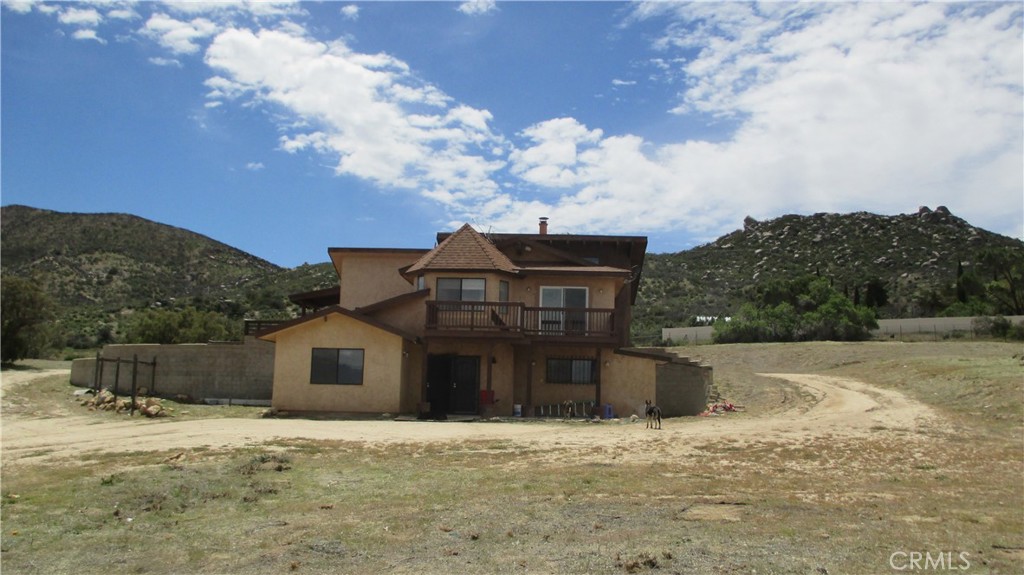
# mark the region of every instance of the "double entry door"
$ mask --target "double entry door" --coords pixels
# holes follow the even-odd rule
[[[438,417],[447,414],[477,414],[479,407],[480,373],[480,356],[444,355],[430,354],[428,358],[427,375],[427,399],[430,403],[432,416]]]

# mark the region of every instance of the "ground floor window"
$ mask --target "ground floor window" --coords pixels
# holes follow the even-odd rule
[[[364,349],[357,349],[313,348],[312,353],[311,384],[360,385],[363,383],[364,359]]]
[[[596,360],[587,358],[548,358],[546,368],[546,383],[561,384],[595,384],[597,375]]]

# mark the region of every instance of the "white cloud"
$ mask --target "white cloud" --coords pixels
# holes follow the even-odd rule
[[[30,12],[35,4],[34,0],[25,0],[21,1],[17,0],[3,0],[2,7],[6,8],[18,14],[25,14]]]
[[[497,9],[497,4],[495,0],[470,0],[461,3],[458,8],[458,11],[468,15],[476,15],[488,13]]]
[[[346,18],[352,20],[358,19],[359,14],[360,10],[359,6],[354,4],[350,4],[345,6],[341,8],[341,14]]]
[[[119,8],[111,10],[106,13],[106,17],[109,18],[121,20],[133,20],[139,18],[139,15],[132,8]]]
[[[61,12],[58,17],[59,22],[63,24],[79,26],[96,26],[102,22],[102,16],[96,10],[92,9],[67,8]]]
[[[250,171],[259,171],[265,168],[264,164],[260,162],[248,162],[246,165],[246,169]]]
[[[175,67],[181,68],[183,66],[179,60],[171,58],[156,57],[152,57],[147,60],[151,63],[158,66],[162,66]]]
[[[579,163],[578,146],[583,144],[592,145],[599,143],[602,135],[601,130],[589,130],[572,118],[560,118],[543,122],[530,127],[523,131],[521,135],[533,143],[530,147],[514,151],[510,156],[511,172],[526,181],[537,185],[558,188],[573,186],[577,183],[577,175],[574,169]]]
[[[411,76],[407,64],[386,54],[355,53],[342,41],[325,43],[275,30],[228,29],[218,35],[207,50],[206,63],[219,74],[207,81],[212,97],[248,95],[261,102],[271,103],[286,110],[297,125],[309,126],[302,131],[294,130],[280,139],[280,148],[286,152],[313,151],[336,156],[336,173],[368,179],[386,187],[418,190],[432,198],[458,206],[497,189],[489,176],[504,163],[482,160],[477,148],[489,150],[501,140],[489,130],[490,113],[465,106],[448,107],[449,98],[434,87]]]
[[[196,18],[187,22],[179,20],[162,13],[156,13],[149,18],[140,32],[144,35],[153,39],[175,54],[193,54],[200,50],[199,41],[214,36],[219,30],[219,26],[212,21],[202,18]]]
[[[637,17],[667,19],[664,35],[655,46],[685,82],[676,114],[732,117],[739,127],[721,142],[683,141],[658,146],[634,136],[592,138],[582,142],[544,122],[522,133],[529,145],[510,154],[511,171],[529,183],[566,190],[554,202],[543,198],[520,202],[494,226],[531,230],[537,215],[548,215],[570,230],[645,231],[680,229],[714,236],[736,228],[744,216],[773,217],[783,213],[868,210],[883,213],[911,212],[919,205],[944,205],[971,222],[987,222],[995,231],[1019,236],[1024,204],[1024,99],[1021,9],[1013,4],[968,5],[881,3],[802,4],[666,4],[638,6]],[[577,122],[562,118],[557,125],[587,133]]]
[[[172,56],[202,53],[213,73],[205,82],[208,110],[236,100],[247,106],[264,106],[280,129],[279,150],[326,155],[338,174],[360,177],[383,187],[406,189],[441,203],[451,216],[506,231],[534,229],[537,216],[550,216],[564,232],[635,233],[681,230],[713,236],[737,228],[745,214],[760,218],[791,212],[870,210],[885,213],[913,210],[919,205],[948,205],[956,214],[1000,232],[1020,236],[1024,181],[1024,52],[1021,7],[1013,3],[637,3],[620,34],[638,20],[662,25],[662,34],[651,43],[650,78],[676,87],[679,97],[664,108],[695,123],[726,117],[735,129],[712,142],[660,135],[660,145],[631,134],[608,135],[571,117],[554,118],[525,128],[510,141],[493,132],[491,112],[459,103],[439,88],[418,78],[405,62],[387,53],[359,53],[343,40],[319,41],[302,25],[303,7],[296,2],[223,2],[34,4],[4,1],[7,11],[52,14],[79,39],[101,41],[96,27],[149,14],[137,33],[165,47]],[[482,14],[498,9],[492,0],[460,3],[463,14]],[[150,58],[156,66],[182,66],[177,58]],[[343,16],[358,17],[358,4],[340,7]],[[636,81],[612,77],[613,88],[633,86]]]
[[[73,38],[79,40],[88,40],[95,41],[101,44],[105,44],[108,42],[97,35],[97,31],[92,29],[81,29],[75,31],[72,35]]]

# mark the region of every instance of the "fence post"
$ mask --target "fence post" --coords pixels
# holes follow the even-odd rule
[[[121,362],[118,356],[115,366],[115,381],[113,387],[114,404],[116,405],[117,396],[119,389],[119,375]]]
[[[100,351],[96,351],[96,364],[94,368],[94,374],[93,389],[98,393],[101,388],[102,366],[102,362],[101,355]]]
[[[130,416],[134,416],[137,394],[137,382],[138,362],[138,358],[137,354],[133,354],[132,374],[131,395]]]
[[[150,392],[150,396],[156,397],[155,382],[155,374],[156,370],[157,360],[156,356],[154,356],[151,365],[151,371]]]

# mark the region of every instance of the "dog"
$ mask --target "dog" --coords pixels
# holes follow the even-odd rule
[[[652,429],[661,429],[661,425],[662,413],[660,407],[652,403],[651,400],[646,400],[646,414],[647,428]]]
[[[562,403],[563,409],[563,417],[567,420],[575,418],[575,404],[571,401],[567,400]]]

